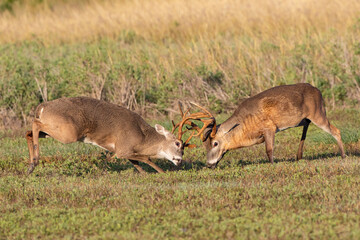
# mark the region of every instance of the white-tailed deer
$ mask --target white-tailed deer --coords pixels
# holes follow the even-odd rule
[[[221,124],[216,126],[215,118],[205,109],[198,105],[204,112],[202,117],[209,118],[201,130],[197,129],[207,149],[207,166],[214,168],[228,150],[236,149],[246,147],[265,142],[266,152],[271,163],[273,163],[273,154],[275,133],[284,130],[288,128],[302,126],[304,127],[297,154],[297,160],[301,159],[303,154],[303,147],[308,127],[311,122],[330,134],[335,138],[340,149],[342,159],[345,155],[343,145],[341,138],[340,131],[329,122],[327,118],[323,99],[319,90],[309,84],[299,83],[299,84],[279,86],[267,90],[245,100],[240,104],[231,117]],[[194,114],[199,116],[199,113]]]
[[[156,124],[154,128],[147,124],[141,116],[123,107],[103,101],[86,97],[77,97],[73,98],[63,98],[40,104],[36,109],[35,116],[32,127],[32,131],[28,131],[26,135],[30,158],[28,173],[31,173],[39,162],[39,138],[44,138],[49,136],[63,143],[71,143],[79,141],[99,146],[111,152],[114,152],[118,158],[125,158],[129,160],[141,174],[145,171],[140,167],[139,162],[143,162],[149,165],[159,172],[163,172],[163,170],[153,163],[149,158],[164,158],[169,160],[178,166],[181,162],[184,148],[187,144],[183,144],[181,140],[182,135],[182,131],[179,131],[178,139],[170,132],[160,125]]]

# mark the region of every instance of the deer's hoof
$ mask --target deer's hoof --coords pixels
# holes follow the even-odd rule
[[[27,173],[27,174],[31,174],[35,168],[36,164],[35,166],[35,163],[30,163]]]

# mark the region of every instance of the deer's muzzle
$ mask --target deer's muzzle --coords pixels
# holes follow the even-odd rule
[[[175,158],[175,156],[172,160],[173,163],[177,166],[179,166],[182,162],[182,158]]]
[[[206,163],[206,167],[208,168],[215,169],[217,166],[218,162],[211,164],[210,163]]]

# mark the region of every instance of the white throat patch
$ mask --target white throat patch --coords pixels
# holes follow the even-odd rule
[[[158,153],[157,157],[160,158],[162,158],[170,160],[174,159],[172,158],[174,157],[170,155],[162,150]]]

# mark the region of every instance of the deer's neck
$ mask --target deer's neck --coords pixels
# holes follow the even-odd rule
[[[141,145],[139,145],[136,149],[137,153],[142,155],[155,156],[158,154],[161,149],[161,144],[166,140],[165,136],[164,136],[160,134],[153,128],[149,126],[149,127],[143,130],[144,138]]]
[[[258,126],[260,126],[262,121],[258,115],[249,114],[245,116],[232,116],[222,124],[220,130],[221,130],[220,135],[225,146],[227,150],[235,149],[250,146],[262,142],[263,138],[261,130]]]

